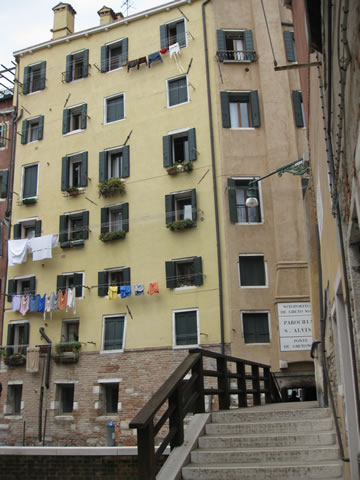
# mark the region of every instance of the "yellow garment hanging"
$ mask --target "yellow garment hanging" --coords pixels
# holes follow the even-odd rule
[[[118,290],[118,286],[109,286],[108,293],[109,300],[112,300],[117,298]]]

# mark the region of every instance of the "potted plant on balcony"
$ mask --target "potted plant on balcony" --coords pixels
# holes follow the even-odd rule
[[[123,179],[119,178],[110,178],[112,179],[105,180],[99,183],[98,185],[99,195],[99,199],[102,195],[106,198],[110,197],[119,193],[124,193],[125,191],[125,182]]]
[[[70,342],[61,342],[55,345],[55,356],[54,358],[57,363],[76,363],[79,358],[79,352],[81,348],[81,343],[77,341]]]
[[[14,354],[9,352],[11,351],[5,348],[3,349],[2,349],[0,353],[3,358],[5,364],[9,366],[20,366],[25,364],[26,362],[26,356],[22,353],[18,353]]]
[[[76,196],[80,194],[80,190],[79,187],[73,186],[70,187],[66,190],[70,197],[71,196]]]
[[[172,231],[182,231],[186,229],[192,228],[196,226],[196,222],[194,220],[190,219],[184,219],[182,220],[176,220],[167,224],[166,227],[170,229]]]
[[[176,163],[167,168],[167,173],[170,175],[177,175],[178,173],[189,172],[193,169],[193,165],[192,162],[184,162],[182,163]]]
[[[124,239],[126,235],[126,231],[122,230],[117,230],[115,231],[103,233],[100,234],[99,239],[104,242],[112,241],[115,240]]]

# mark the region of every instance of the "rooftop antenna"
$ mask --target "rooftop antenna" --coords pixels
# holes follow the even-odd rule
[[[121,6],[121,10],[123,10],[125,6],[126,14],[125,16],[128,16],[129,14],[129,10],[130,8],[134,8],[135,10],[135,6],[134,3],[130,0],[124,0]]]

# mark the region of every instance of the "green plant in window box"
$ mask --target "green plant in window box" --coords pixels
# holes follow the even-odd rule
[[[100,234],[99,239],[104,242],[112,241],[115,240],[124,239],[126,235],[126,231],[122,230],[117,230],[115,231],[103,233]]]
[[[177,175],[178,173],[189,172],[193,170],[193,163],[191,162],[185,162],[183,163],[176,163],[167,168],[167,173],[170,175]]]
[[[28,197],[30,198],[25,198],[22,200],[22,204],[25,205],[35,204],[37,202],[37,198],[35,197]]]
[[[75,196],[79,195],[80,191],[81,190],[77,187],[74,186],[70,187],[66,190],[69,195],[71,196]]]
[[[71,342],[62,342],[55,345],[55,361],[59,363],[74,363],[78,361],[79,356],[79,352],[81,348],[81,343],[77,341]]]
[[[193,220],[189,219],[185,219],[183,220],[179,220],[168,223],[166,226],[168,228],[172,231],[182,231],[186,229],[195,227],[197,223]]]
[[[8,350],[7,349],[3,349],[1,354],[4,360],[5,365],[14,366],[24,365],[26,362],[26,357],[24,354],[20,353],[14,354],[10,354]]]
[[[99,194],[99,198],[102,196],[106,198],[107,198],[120,193],[125,193],[125,182],[123,179],[117,178],[113,178],[109,179],[99,183],[98,186]]]

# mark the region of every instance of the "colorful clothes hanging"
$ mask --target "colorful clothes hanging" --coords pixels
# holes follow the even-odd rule
[[[150,295],[156,294],[159,293],[159,289],[158,282],[151,282],[149,285],[147,293]]]

